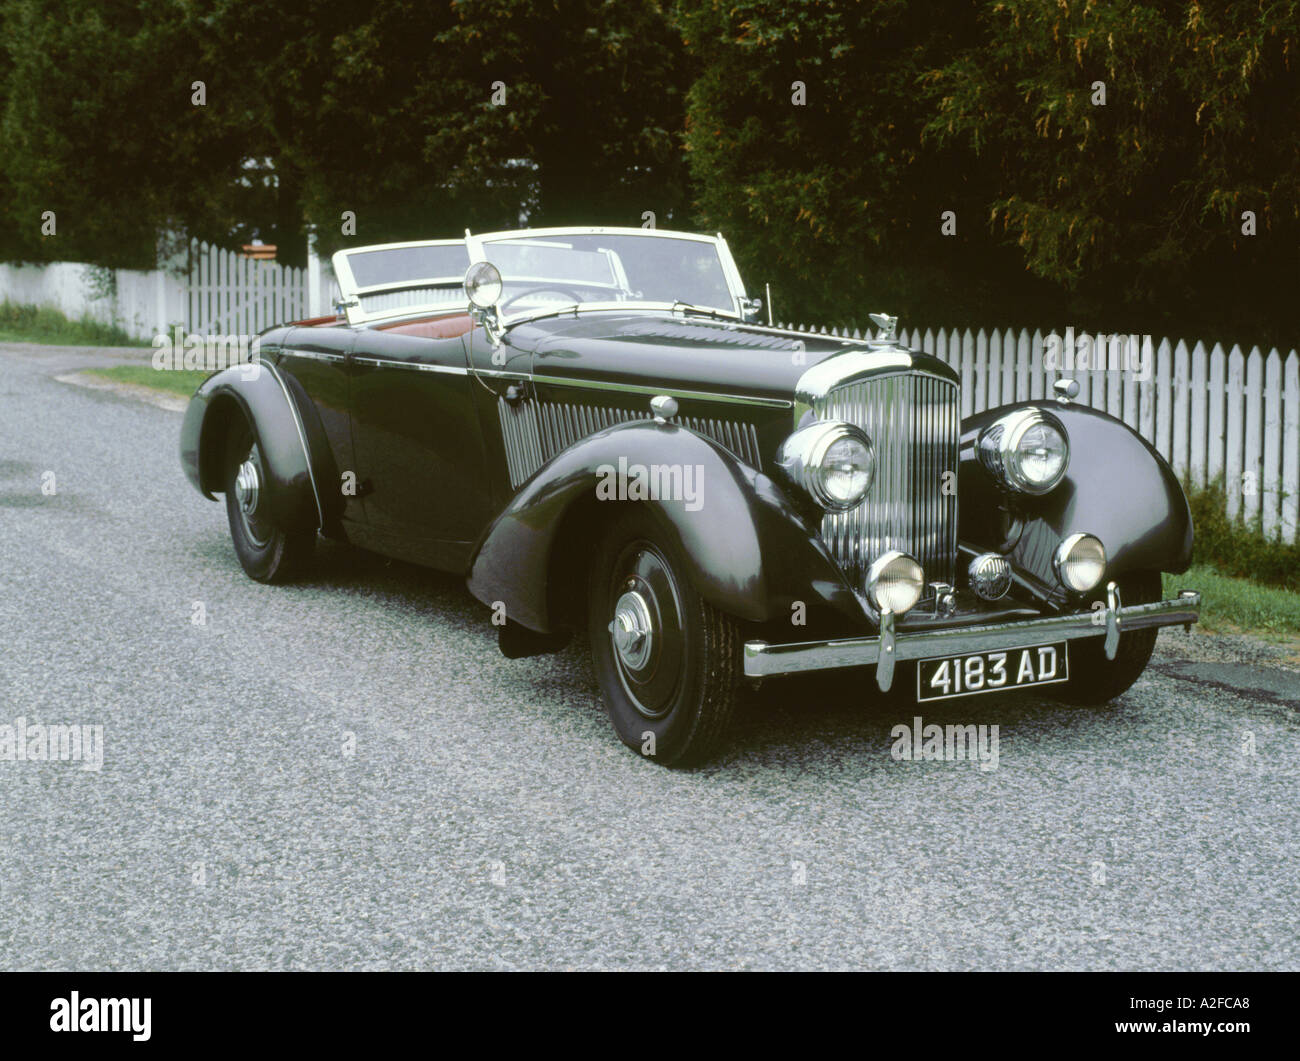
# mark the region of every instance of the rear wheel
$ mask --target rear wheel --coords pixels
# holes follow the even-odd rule
[[[721,743],[734,709],[741,675],[741,638],[737,622],[707,604],[690,583],[680,547],[643,508],[630,508],[616,518],[597,549],[588,591],[589,630],[594,664],[608,714],[620,739],[628,746],[664,765],[691,765],[705,760]]]
[[[1098,705],[1116,698],[1129,689],[1143,672],[1152,654],[1158,631],[1156,627],[1121,633],[1116,657],[1112,661],[1105,657],[1104,638],[1098,637],[1076,640],[1070,646],[1070,678],[1068,682],[1056,687],[1053,695],[1064,702],[1082,705]],[[1163,596],[1160,572],[1137,572],[1124,575],[1117,579],[1122,606],[1159,601]]]
[[[311,556],[315,544],[316,528],[290,531],[276,525],[269,512],[265,463],[256,439],[247,423],[242,422],[232,428],[228,437],[224,473],[225,502],[234,548],[243,569],[253,579],[269,583],[286,581],[301,571]]]

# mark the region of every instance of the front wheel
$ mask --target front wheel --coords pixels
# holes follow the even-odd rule
[[[609,716],[620,739],[630,747],[666,766],[692,765],[706,760],[721,742],[734,709],[741,675],[741,638],[737,622],[707,604],[690,583],[680,545],[642,508],[630,508],[616,518],[598,546],[590,578],[588,597],[589,630],[594,665]]]
[[[225,501],[233,545],[243,570],[253,579],[268,583],[285,581],[302,571],[314,549],[316,528],[291,531],[277,525],[269,513],[266,467],[259,445],[246,422],[232,428],[228,438],[224,471]]]
[[[1111,661],[1105,657],[1104,638],[1096,637],[1075,641],[1070,647],[1070,680],[1057,688],[1054,697],[1068,703],[1082,705],[1099,705],[1120,696],[1134,684],[1146,667],[1153,652],[1158,630],[1152,627],[1121,634],[1115,658]],[[1163,597],[1160,572],[1138,572],[1124,575],[1117,579],[1121,606],[1155,602]]]

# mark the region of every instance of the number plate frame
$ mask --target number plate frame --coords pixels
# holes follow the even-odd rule
[[[999,650],[932,657],[916,661],[916,702],[929,702],[990,693],[1004,692],[1069,681],[1069,665],[1068,640]],[[970,688],[968,683],[969,661],[981,660],[979,671],[981,685],[977,688]],[[1048,677],[1040,677],[1046,672],[1046,662],[1040,652],[1046,649],[1055,650],[1055,666]],[[946,678],[946,691],[937,693],[932,688],[927,692],[927,682],[932,683],[941,671]],[[997,685],[987,684],[990,672],[997,673],[999,665],[997,657],[1001,657],[1001,671],[1006,677]],[[1027,665],[1031,676],[1019,679]],[[1030,657],[1027,664],[1024,658],[1027,653]]]

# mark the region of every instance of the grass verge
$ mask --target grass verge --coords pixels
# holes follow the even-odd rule
[[[1251,632],[1276,640],[1291,640],[1300,634],[1300,594],[1276,587],[1263,585],[1247,579],[1228,576],[1208,565],[1195,565],[1183,575],[1163,575],[1165,598],[1171,597],[1180,589],[1196,589],[1202,594],[1202,608],[1200,626],[1209,632]]]
[[[5,302],[0,303],[0,341],[41,343],[55,345],[130,346],[139,347],[151,344],[133,338],[119,327],[84,316],[79,320],[71,320],[55,308]]]
[[[86,369],[87,374],[121,383],[147,387],[188,398],[211,373],[203,370],[159,370],[147,364]]]
[[[1205,488],[1188,488],[1187,492],[1194,530],[1193,564],[1209,567],[1223,575],[1248,580],[1263,585],[1300,592],[1300,541],[1290,544],[1266,537],[1259,526],[1230,520],[1227,514],[1227,500],[1221,483],[1217,482]]]

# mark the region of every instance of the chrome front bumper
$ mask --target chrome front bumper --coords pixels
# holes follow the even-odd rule
[[[880,636],[780,644],[757,641],[744,643],[744,673],[752,678],[853,666],[876,664],[877,685],[884,692],[892,686],[895,662],[1028,646],[1041,643],[1104,636],[1106,657],[1113,660],[1123,631],[1173,625],[1187,625],[1198,621],[1201,597],[1196,591],[1181,591],[1175,599],[1123,607],[1116,584],[1108,583],[1106,608],[1088,612],[1056,615],[1033,620],[897,633],[892,613],[882,614]]]

